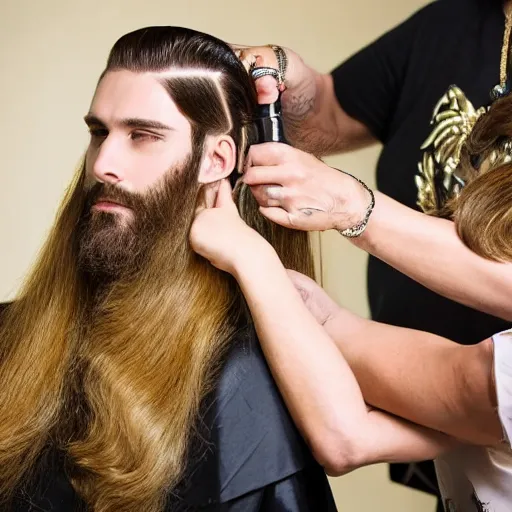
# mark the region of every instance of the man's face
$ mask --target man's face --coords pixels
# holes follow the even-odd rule
[[[133,261],[135,255],[147,249],[153,214],[160,210],[158,202],[165,196],[153,194],[163,188],[165,182],[181,181],[181,173],[195,170],[186,169],[191,153],[191,125],[181,113],[154,74],[144,73],[134,73],[125,70],[107,73],[99,84],[89,112],[85,119],[91,133],[91,138],[86,157],[86,183],[88,198],[80,228],[80,256],[83,265],[91,270],[114,276]]]
[[[169,169],[184,161],[191,151],[191,126],[187,119],[183,116],[162,85],[158,82],[157,75],[150,73],[138,73],[122,70],[107,73],[99,83],[88,114],[85,119],[91,133],[91,138],[86,157],[86,170],[89,183],[98,182],[113,184],[128,192],[144,193],[158,182]],[[116,205],[98,204],[97,209],[113,209]]]

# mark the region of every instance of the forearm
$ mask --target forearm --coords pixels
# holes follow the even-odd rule
[[[458,237],[453,222],[425,215],[409,208],[380,193],[376,193],[376,205],[369,222],[367,229],[361,237],[352,240],[354,244],[439,294],[471,307],[508,320],[512,320],[512,304],[510,297],[512,290],[512,264],[494,262],[478,256],[467,248]]]
[[[273,250],[258,257],[257,262],[247,262],[237,270],[236,275],[249,306],[262,347],[274,377],[293,418],[310,445],[316,458],[332,474],[341,474],[363,465],[382,461],[409,460],[421,460],[436,455],[450,445],[450,441],[446,436],[417,426],[379,411],[368,411],[355,378],[340,352],[324,330],[309,313]]]
[[[335,345],[324,330],[309,313],[276,254],[271,250],[259,254],[253,262],[245,261],[237,268],[236,277],[249,306],[262,348],[281,393],[295,422],[314,450],[328,439],[332,439],[333,447],[340,432],[354,432],[368,413],[355,378]]]
[[[463,346],[431,334],[382,324],[360,318],[341,308],[337,314],[323,326],[338,346],[354,372],[366,401],[375,406],[419,424],[435,429],[462,440],[479,444],[492,444],[500,440],[501,428],[495,410],[495,393],[492,380],[492,346],[489,340],[474,346]]]
[[[413,462],[433,459],[454,448],[459,444],[455,439],[447,435],[413,423],[380,410],[373,409],[369,412],[367,426],[361,434],[361,439],[360,456],[355,467],[348,469],[355,469],[362,466],[377,463]]]
[[[354,150],[377,142],[366,126],[346,114],[340,106],[336,98],[332,78],[329,74],[321,74],[311,69],[309,77],[299,86],[292,90],[284,91],[282,100],[286,134],[292,144],[296,147],[320,157],[340,152]]]

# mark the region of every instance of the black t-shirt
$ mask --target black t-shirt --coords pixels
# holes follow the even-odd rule
[[[384,145],[377,165],[377,183],[379,190],[409,207],[417,208],[417,189],[414,180],[422,154],[420,147],[431,132],[430,121],[436,104],[451,85],[458,85],[476,108],[490,103],[489,90],[499,82],[500,59],[504,27],[504,17],[501,0],[439,0],[426,6],[400,25],[359,52],[332,72],[337,98],[342,108],[351,116],[363,122]],[[476,343],[495,333],[510,327],[509,323],[453,302],[434,293],[374,257],[370,257],[368,268],[368,293],[372,317],[380,322],[431,332],[464,344]],[[390,477],[395,481],[430,492],[436,492],[434,465],[423,463],[407,465],[393,464]]]
[[[377,183],[379,190],[409,207],[416,208],[417,190],[414,179],[422,154],[420,147],[431,131],[430,122],[435,105],[452,84],[459,86],[476,108],[490,103],[490,89],[499,82],[500,57],[504,30],[504,17],[501,0],[440,0],[426,6],[399,26],[364,49],[332,72],[337,97],[342,108],[351,116],[363,122],[384,145],[377,167]],[[509,323],[457,304],[432,292],[372,256],[368,268],[368,291],[372,317],[376,320],[395,325],[429,331],[464,344],[476,343],[497,332],[510,327]]]
[[[246,328],[239,333],[228,355],[215,390],[205,404],[199,428],[201,441],[193,444],[191,461],[186,472],[187,476],[169,500],[166,510],[176,512],[194,511],[215,512],[336,512],[334,500],[324,471],[314,460],[292,421],[272,378],[253,328]],[[32,484],[18,493],[18,499],[9,512],[72,512],[85,510],[83,502],[78,498],[65,474],[61,458],[54,454],[48,459]]]

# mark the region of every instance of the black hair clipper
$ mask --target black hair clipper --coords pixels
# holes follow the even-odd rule
[[[258,105],[257,115],[254,121],[255,135],[255,143],[278,142],[288,144],[284,134],[284,130],[282,118],[281,103],[280,99],[281,95],[280,93],[279,96],[275,103]]]
[[[282,93],[279,93],[279,96],[275,103],[258,105],[255,117],[250,130],[250,141],[249,146],[253,144],[258,144],[268,142],[277,142],[289,144],[285,137],[283,124],[280,98]],[[237,181],[241,175],[236,169],[231,174],[229,179],[232,187],[234,188]]]

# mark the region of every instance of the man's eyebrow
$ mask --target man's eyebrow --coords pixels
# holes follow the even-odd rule
[[[164,130],[172,130],[173,128],[158,121],[144,119],[138,118],[128,118],[122,120],[121,124],[127,127],[138,128],[148,128]]]
[[[125,127],[134,128],[168,130],[173,130],[173,128],[158,121],[139,118],[128,118],[120,120],[120,121],[117,123]],[[84,120],[88,126],[99,126],[106,127],[106,123],[96,116],[91,114],[87,114],[84,118]]]
[[[91,114],[87,114],[84,118],[85,123],[89,126],[105,126],[105,123],[104,123],[97,117]]]

